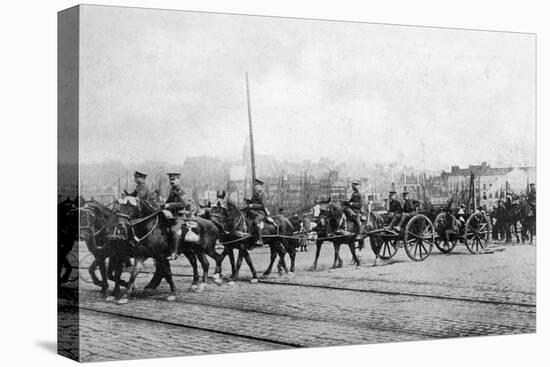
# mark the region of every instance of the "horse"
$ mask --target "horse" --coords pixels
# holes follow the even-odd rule
[[[68,260],[68,254],[72,251],[74,244],[78,239],[78,199],[72,200],[68,198],[58,204],[58,226],[57,230],[58,236],[58,284],[63,284],[69,281],[70,275],[72,271],[73,267]]]
[[[113,267],[114,271],[115,286],[113,292],[113,298],[117,296],[120,292],[122,268],[125,259],[134,257],[135,261],[128,283],[127,289],[117,302],[124,305],[133,291],[136,278],[143,268],[145,261],[149,258],[154,258],[156,274],[145,289],[155,289],[163,277],[170,286],[170,293],[166,300],[171,301],[175,300],[176,294],[176,288],[172,276],[170,264],[167,258],[171,253],[171,249],[168,243],[167,229],[169,225],[160,210],[156,210],[147,202],[135,197],[128,196],[117,201],[115,205],[115,210],[117,217],[117,223],[114,233],[111,237],[110,246],[113,246],[113,252],[110,259],[109,267]]]
[[[374,267],[380,260],[380,253],[383,244],[380,238],[376,236],[371,235],[372,231],[380,229],[384,227],[385,223],[384,218],[380,215],[373,211],[369,209],[363,219],[362,224],[360,230],[360,238],[364,241],[368,236],[370,244],[372,250],[375,256],[375,259],[373,265]]]
[[[316,225],[315,223],[312,223],[310,218],[305,215],[297,213],[288,218],[290,222],[294,229],[293,236],[300,236],[297,240],[300,248],[300,252],[307,252],[307,247],[309,240],[311,232],[312,227]]]
[[[347,244],[352,255],[352,263],[360,267],[360,261],[355,252],[355,243],[357,240],[356,235],[353,231],[353,222],[348,223],[346,216],[342,207],[332,203],[330,198],[327,200],[318,202],[314,207],[314,219],[316,217],[317,225],[314,231],[317,232],[318,237],[316,241],[316,253],[314,262],[311,270],[316,270],[319,257],[322,245],[325,241],[329,240],[333,243],[334,249],[334,261],[331,269],[340,268],[344,265],[339,253],[339,249],[342,244]]]
[[[505,228],[504,227],[507,242],[512,241],[512,233],[514,234],[518,244],[522,239],[522,230],[518,231],[517,223],[521,221],[522,217],[522,211],[520,203],[514,200],[514,201],[509,197],[506,202],[504,209],[504,216],[503,221]]]
[[[216,200],[209,211],[209,215],[224,227],[224,235],[222,238],[224,249],[222,256],[222,261],[227,255],[229,257],[232,269],[232,273],[228,280],[233,281],[237,279],[243,259],[246,261],[252,274],[251,282],[255,283],[258,281],[257,274],[252,262],[249,252],[255,245],[255,239],[250,233],[250,229],[253,224],[253,216],[248,213],[246,208],[242,211],[231,201],[226,199],[224,191]],[[284,255],[288,252],[291,260],[290,273],[293,273],[295,268],[295,256],[296,250],[294,240],[292,237],[293,228],[289,221],[281,215],[273,217],[279,228],[276,228],[271,224],[264,223],[263,217],[258,218],[259,225],[264,243],[268,244],[270,248],[270,264],[262,276],[268,276],[271,272],[276,257],[279,256],[278,270],[281,275],[282,271],[289,272],[284,261]],[[233,251],[238,249],[238,256],[236,264],[235,264]]]
[[[522,227],[521,234],[521,240],[524,244],[525,239],[529,239],[529,243],[532,244],[533,242],[533,237],[535,232],[536,222],[536,215],[532,205],[526,200],[523,200],[520,204],[520,209],[521,213],[520,218],[520,222]]]
[[[220,279],[221,275],[221,268],[222,256],[216,252],[216,244],[220,236],[219,230],[213,222],[205,218],[199,216],[195,216],[190,212],[186,212],[182,214],[186,217],[182,226],[178,244],[178,252],[184,254],[190,263],[193,269],[193,281],[191,287],[192,290],[202,291],[207,284],[209,264],[206,254],[216,261],[216,269],[214,275],[215,280]],[[197,259],[200,263],[203,271],[202,281],[199,285],[199,277],[198,272]]]
[[[114,271],[113,267],[107,268],[107,260],[113,253],[113,248],[110,244],[110,238],[117,225],[117,217],[115,212],[108,207],[92,199],[79,208],[80,227],[79,225],[79,239],[85,242],[88,249],[94,258],[93,262],[89,266],[88,271],[91,277],[93,284],[101,288],[101,293],[105,295],[108,289],[108,279],[114,280]],[[97,278],[96,271],[99,268],[101,279]],[[127,282],[121,280],[121,284],[126,288]],[[129,258],[125,261],[129,266]]]
[[[295,269],[296,245],[299,239],[293,237],[294,228],[289,220],[282,215],[271,216],[277,225],[277,228],[272,224],[265,221],[265,217],[261,214],[254,219],[252,216],[247,215],[248,221],[257,220],[260,224],[261,234],[264,244],[267,244],[270,248],[270,262],[267,268],[261,276],[266,277],[271,273],[276,257],[279,256],[279,261],[277,265],[279,275],[282,275],[283,271],[291,276],[294,273]],[[287,268],[284,258],[286,253],[288,253],[290,258],[290,269]]]

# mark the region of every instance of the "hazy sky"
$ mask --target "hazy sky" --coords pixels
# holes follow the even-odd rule
[[[154,160],[182,163],[187,156],[205,155],[240,158],[248,129],[244,72],[249,72],[253,120],[257,152],[295,161],[325,157],[341,161],[362,159],[367,163],[395,161],[426,168],[447,168],[452,164],[466,165],[486,160],[494,164],[535,164],[535,35],[367,24],[108,7],[83,6],[81,12],[81,37],[80,156],[82,162],[95,162],[112,159],[127,162]]]

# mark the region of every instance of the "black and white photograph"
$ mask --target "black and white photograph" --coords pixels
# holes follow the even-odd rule
[[[537,255],[537,38],[535,33],[399,25],[392,24],[93,5],[80,5],[58,12],[58,157],[57,210],[58,354],[84,362],[170,357],[535,333],[537,317],[536,265]]]

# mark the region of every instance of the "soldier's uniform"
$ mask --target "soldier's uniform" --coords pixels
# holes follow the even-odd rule
[[[265,193],[264,193],[262,188],[258,187],[254,192],[249,201],[249,205],[250,209],[261,212],[262,213],[267,216],[269,216],[269,212],[267,208],[265,206]]]
[[[404,201],[403,208],[403,212],[406,213],[410,213],[415,212],[416,209],[415,208],[411,199],[405,199]]]
[[[134,191],[128,193],[125,189],[124,192],[127,196],[131,196],[139,198],[139,199],[144,201],[149,202],[151,194],[144,181],[139,181],[141,182],[137,182]],[[134,176],[134,178],[146,180],[147,175],[141,172],[137,171],[135,171]]]
[[[258,221],[259,221],[260,213],[264,215],[266,221],[274,225],[278,232],[278,226],[277,224],[270,215],[268,208],[266,208],[265,203],[265,194],[261,187],[265,183],[259,179],[255,179],[255,189],[253,194],[247,204],[248,209],[250,209],[248,212],[252,219],[251,234],[255,239],[257,244],[261,245],[263,242],[261,236],[261,232]]]
[[[406,191],[402,193],[404,199],[403,210],[400,220],[397,227],[396,226],[396,230],[400,231],[406,220],[407,220],[413,217],[416,210],[412,200],[407,197],[405,197],[409,194]]]
[[[527,201],[534,215],[536,215],[536,191],[535,186],[534,184],[530,184],[531,187],[527,197]]]
[[[354,223],[354,233],[359,234],[360,228],[360,213],[362,209],[364,204],[364,200],[363,196],[358,189],[359,181],[352,181],[352,187],[353,191],[348,201],[344,203],[344,212],[348,219],[352,220]]]
[[[396,199],[391,199],[389,205],[389,209],[388,211],[394,215],[399,213],[399,214],[403,212],[403,208],[400,202]]]
[[[391,198],[388,211],[392,216],[392,219],[389,224],[387,228],[392,229],[395,224],[400,219],[401,219],[403,211],[403,208],[401,204],[397,199]],[[390,191],[390,197],[397,193],[394,191]]]
[[[185,218],[180,212],[185,209],[186,209],[189,204],[190,199],[186,196],[184,191],[179,184],[171,184],[170,191],[165,203],[162,209],[168,210],[172,215],[172,225],[170,226],[169,241],[169,245],[172,251],[172,259],[176,259],[178,250],[178,233],[185,222]],[[174,178],[178,179],[182,175],[178,173],[168,173],[169,178],[173,179]]]

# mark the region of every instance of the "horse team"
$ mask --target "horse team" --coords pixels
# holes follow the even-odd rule
[[[60,249],[59,254],[59,271],[61,283],[68,281],[67,271],[61,276],[62,268],[70,268],[65,259],[77,239],[84,241],[94,259],[88,270],[94,284],[100,287],[102,294],[107,295],[108,280],[114,281],[114,289],[108,299],[119,298],[118,303],[126,303],[134,288],[137,275],[142,271],[146,260],[152,258],[155,264],[155,273],[144,290],[155,290],[165,279],[171,289],[167,300],[175,300],[176,291],[169,259],[171,252],[169,237],[173,219],[162,210],[154,208],[139,198],[128,196],[107,206],[93,200],[86,201],[81,198],[74,201],[66,200],[59,204],[58,212]],[[219,284],[223,283],[222,264],[225,258],[229,258],[231,270],[226,282],[231,285],[238,278],[243,259],[247,264],[252,274],[251,283],[258,282],[258,277],[249,252],[256,246],[256,239],[251,232],[254,223],[246,208],[240,208],[219,194],[216,201],[209,206],[196,211],[185,210],[181,213],[185,218],[178,234],[177,252],[187,258],[193,269],[193,279],[191,288],[200,291],[205,287],[210,266],[208,256],[215,262],[214,281]],[[327,200],[316,203],[310,215],[294,215],[289,218],[279,215],[274,215],[270,221],[260,221],[259,227],[264,244],[270,247],[270,262],[263,276],[270,274],[278,256],[277,269],[280,275],[283,271],[291,274],[295,271],[296,249],[304,235],[315,232],[316,252],[312,270],[316,269],[322,245],[327,240],[335,246],[333,268],[344,266],[338,250],[343,244],[349,247],[354,265],[359,266],[360,260],[356,253],[356,243],[361,250],[370,232],[385,226],[384,219],[376,213],[369,210],[361,216],[360,229],[355,228],[356,222],[347,219],[344,205]],[[534,226],[533,215],[522,206],[517,206],[515,219],[523,222],[523,229],[530,228],[531,240]],[[370,237],[371,247],[378,261],[380,248],[375,238]],[[129,280],[125,281],[121,277],[124,267],[132,268]],[[291,267],[286,266],[285,257],[288,253]],[[202,278],[198,274],[198,263],[202,269]],[[134,259],[132,267],[130,259]]]

